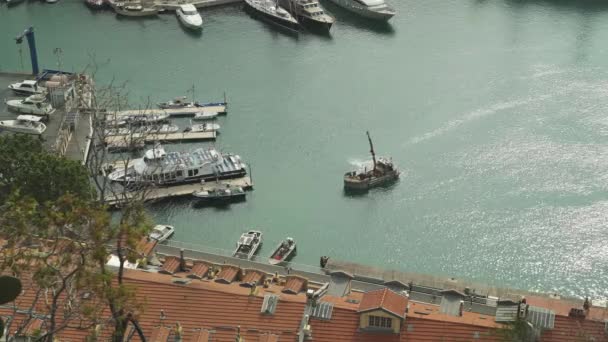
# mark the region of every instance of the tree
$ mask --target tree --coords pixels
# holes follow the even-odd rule
[[[84,198],[92,197],[93,191],[87,169],[77,162],[46,152],[40,141],[26,135],[6,135],[0,137],[0,204],[4,203],[10,194],[17,190],[23,195],[33,197],[39,204],[54,200],[66,193],[72,193]]]

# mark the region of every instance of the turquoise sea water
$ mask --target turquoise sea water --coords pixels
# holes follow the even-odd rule
[[[244,203],[225,208],[196,208],[186,199],[152,206],[151,214],[157,221],[177,226],[176,240],[230,249],[242,231],[253,226],[264,231],[266,242],[262,255],[287,235],[298,241],[297,262],[316,264],[320,255],[415,272],[452,275],[500,285],[578,295],[602,296],[608,284],[608,116],[608,5],[600,1],[446,0],[391,1],[399,12],[389,25],[371,24],[327,4],[338,20],[329,37],[304,33],[295,39],[249,17],[239,5],[201,11],[206,24],[201,36],[184,32],[172,14],[144,20],[117,19],[111,12],[91,12],[81,1],[61,0],[55,6],[33,1],[11,8],[0,6],[0,71],[30,70],[26,50],[22,59],[12,38],[28,26],[34,25],[42,66],[78,71],[95,59],[98,82],[127,82],[133,105],[180,96],[195,83],[197,99],[218,101],[226,90],[230,103],[229,115],[218,121],[222,128],[216,147],[239,154],[252,165],[255,189]],[[391,156],[404,172],[396,186],[360,197],[345,197],[342,191],[342,174],[369,159],[365,130],[371,131],[378,153]],[[191,148],[189,144],[168,145],[167,150]],[[63,51],[60,59],[52,52],[56,47]]]

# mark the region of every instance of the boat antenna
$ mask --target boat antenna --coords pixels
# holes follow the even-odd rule
[[[376,158],[374,150],[372,141],[370,136],[369,131],[366,131],[366,132],[370,146],[370,150],[373,160],[373,169],[375,172],[376,168]]]

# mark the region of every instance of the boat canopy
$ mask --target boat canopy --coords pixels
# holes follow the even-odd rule
[[[31,115],[19,115],[17,118],[17,120],[23,121],[40,122],[42,118],[43,117]]]
[[[156,144],[153,149],[146,151],[145,156],[146,159],[151,160],[157,159],[161,159],[167,155],[165,154],[167,154],[162,145],[158,144]]]
[[[191,4],[184,4],[180,5],[180,7],[183,13],[191,12],[197,12],[197,10],[195,6]],[[186,100],[186,97],[183,97],[175,99],[179,101]]]

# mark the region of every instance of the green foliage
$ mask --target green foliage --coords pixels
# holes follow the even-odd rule
[[[91,198],[93,192],[87,169],[78,162],[66,159],[45,151],[40,141],[25,135],[8,135],[0,137],[0,205],[7,200],[8,195],[19,190],[23,195],[33,197],[39,204],[55,200],[65,193],[72,193],[86,199]]]

